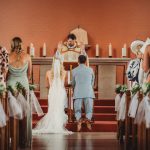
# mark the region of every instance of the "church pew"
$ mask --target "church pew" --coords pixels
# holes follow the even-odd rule
[[[133,133],[132,130],[134,125],[132,123],[132,119],[128,116],[128,112],[131,99],[131,94],[130,90],[127,90],[126,93],[126,110],[125,119],[124,121],[120,120],[118,122],[118,132],[117,130],[118,134],[117,132],[119,142],[122,143],[124,142],[124,146],[126,150],[130,148],[131,146],[131,137],[133,137]],[[123,138],[125,135],[125,139]]]
[[[117,120],[117,138],[121,144],[122,142],[123,144],[123,138],[125,131],[125,122],[121,120]],[[120,93],[121,95],[122,98],[123,93]],[[119,115],[118,111],[117,114],[118,115]]]
[[[130,145],[131,146],[130,142],[130,138],[132,125],[131,119],[128,115],[129,106],[131,101],[131,94],[130,90],[127,90],[126,93],[126,108],[125,123],[125,148],[126,150],[129,149]]]
[[[127,149],[131,148],[130,141],[130,136],[132,137],[132,149],[134,150],[138,149],[139,150],[149,150],[150,148],[150,129],[146,129],[145,123],[143,123],[140,125],[138,125],[134,123],[134,119],[133,118],[131,122],[130,123],[130,118],[126,114],[125,129],[125,149]],[[128,103],[130,98],[130,94],[127,91],[127,98],[126,96],[127,100],[126,102],[127,104],[127,108],[126,112],[127,114],[128,110]],[[139,104],[142,101],[143,97],[143,93],[141,92],[137,93],[139,94]],[[131,134],[131,136],[130,133],[130,129],[132,129]]]
[[[135,124],[135,118],[131,118],[132,122],[132,149],[136,149],[135,150],[137,149],[137,134],[138,126],[139,125]],[[137,100],[141,99],[141,95],[139,91],[138,94],[139,99]],[[138,103],[139,103],[139,102],[138,101]]]
[[[9,121],[8,119],[6,126],[2,128],[0,128],[0,150],[9,150]],[[8,101],[7,98],[7,94],[5,97],[1,97],[0,99],[3,106],[4,110],[7,116],[8,112],[8,106],[7,108],[8,104],[7,106]]]
[[[18,124],[18,120],[14,118],[11,117],[10,120],[10,129],[9,127],[10,131],[10,141],[11,145],[10,143],[10,149],[13,150],[17,150],[18,146],[18,137],[19,139],[18,135],[18,131],[19,127]]]
[[[19,144],[19,138],[20,140],[19,133],[19,120],[12,117],[8,117],[8,119],[5,127],[1,128],[0,129],[0,150],[18,150]],[[9,116],[8,109],[8,97],[6,92],[6,96],[2,98],[0,96],[0,101],[1,101],[5,112],[7,116]],[[22,133],[20,133],[20,136],[22,136]]]
[[[143,150],[141,149],[146,150],[146,130],[145,123],[140,124],[142,125],[138,125],[137,130],[137,146],[138,150]],[[143,98],[143,94],[140,92],[139,97],[139,101],[141,102]]]
[[[149,150],[150,148],[150,129],[146,129],[146,146],[147,150]]]

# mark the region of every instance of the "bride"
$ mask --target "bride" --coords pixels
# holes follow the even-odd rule
[[[67,122],[68,118],[64,111],[65,106],[67,99],[67,95],[65,89],[64,84],[66,73],[66,72],[63,67],[63,63],[61,61],[61,56],[59,52],[57,51],[55,56],[53,59],[52,69],[46,73],[46,78],[48,82],[49,89],[48,100],[48,113],[38,122],[36,126],[33,130],[33,133],[62,133],[71,134],[72,132],[67,130],[65,127],[65,126]]]

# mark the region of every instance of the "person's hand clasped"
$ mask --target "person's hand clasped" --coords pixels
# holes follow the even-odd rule
[[[63,46],[63,45],[62,41],[60,41],[57,46],[57,49],[61,51],[61,50]]]

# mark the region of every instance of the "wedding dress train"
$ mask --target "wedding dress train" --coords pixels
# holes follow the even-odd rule
[[[72,132],[67,130],[65,127],[65,126],[67,122],[68,118],[64,111],[65,106],[67,98],[66,91],[64,85],[64,81],[61,79],[60,74],[60,64],[59,60],[55,60],[54,67],[54,78],[52,82],[49,90],[48,99],[48,111],[46,115],[38,122],[36,126],[33,130],[33,134],[40,133],[56,133],[71,134]]]

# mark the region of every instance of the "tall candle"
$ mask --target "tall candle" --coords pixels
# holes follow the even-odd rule
[[[69,85],[71,81],[70,80],[70,71],[68,71],[68,83]]]
[[[126,51],[126,44],[124,44],[124,47],[122,49],[122,57],[126,57],[127,56]]]
[[[109,57],[112,57],[112,44],[110,42],[109,47]]]
[[[33,43],[30,43],[30,56],[33,57],[35,56],[35,49]]]
[[[96,44],[96,57],[99,57],[99,44]]]
[[[46,57],[46,43],[44,43],[43,46],[43,57]]]

